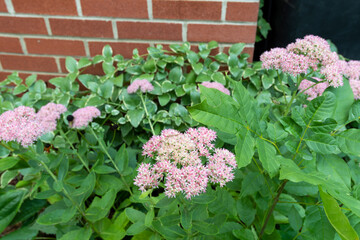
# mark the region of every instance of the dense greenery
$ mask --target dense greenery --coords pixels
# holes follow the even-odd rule
[[[160,46],[148,48],[148,54],[140,56],[135,49],[133,59],[126,60],[120,55],[114,55],[109,45],[103,49],[103,54],[92,59],[83,58],[78,61],[70,57],[66,58],[67,77],[50,79],[53,88],[46,87],[46,83],[31,76],[23,81],[14,73],[1,83],[1,113],[21,105],[39,108],[49,102],[64,104],[68,110],[63,116],[54,132],[43,136],[32,146],[25,148],[14,142],[1,142],[0,153],[1,188],[0,193],[0,230],[9,231],[12,227],[16,230],[5,235],[1,239],[35,239],[41,237],[63,239],[121,239],[129,236],[135,239],[351,239],[357,239],[360,232],[359,183],[360,130],[356,128],[360,115],[360,104],[348,96],[349,86],[328,90],[321,96],[309,102],[297,87],[302,79],[313,77],[315,73],[293,77],[279,71],[261,69],[261,63],[248,64],[246,54],[241,54],[245,44],[235,44],[226,53],[211,54],[218,47],[216,42],[199,45],[199,52],[192,51],[189,44],[170,45],[170,52]],[[175,198],[166,198],[161,188],[142,192],[133,184],[138,164],[146,160],[141,154],[141,146],[154,134],[158,134],[165,128],[183,130],[203,125],[215,129],[219,137],[215,145],[235,152],[238,165],[234,180],[223,187],[209,184],[207,192],[189,200],[180,195]],[[66,117],[75,110],[86,106],[96,106],[103,114],[88,127],[80,131],[70,128]],[[125,89],[134,79],[148,79],[155,89],[145,95],[129,95]],[[232,91],[231,95],[198,84],[205,81],[219,82]],[[86,67],[102,63],[104,77],[83,73]]]

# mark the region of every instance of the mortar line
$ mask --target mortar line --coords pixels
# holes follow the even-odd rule
[[[20,37],[19,39],[21,47],[25,55],[29,54],[28,53],[27,49],[26,44],[23,37]]]
[[[152,4],[152,0],[147,0],[147,4],[148,16],[151,21],[153,18],[153,13]]]
[[[61,68],[59,57],[54,57],[58,70],[59,73],[62,73]]]
[[[79,17],[83,16],[81,4],[80,0],[75,0],[76,4],[76,8],[77,10],[78,16],[81,16]]]
[[[11,0],[5,0],[6,7],[8,11],[11,15],[14,15],[15,14],[15,10]]]
[[[46,26],[46,29],[48,33],[48,35],[52,36],[52,33],[50,23],[48,18],[46,17],[44,17],[44,21]]]
[[[226,20],[227,3],[227,0],[223,0],[222,2],[221,17],[221,21],[225,22]]]

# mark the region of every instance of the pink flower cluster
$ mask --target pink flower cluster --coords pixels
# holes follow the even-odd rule
[[[297,39],[295,43],[291,43],[285,48],[275,48],[262,54],[260,57],[264,69],[277,69],[295,76],[302,73],[306,74],[311,69],[318,71],[323,75],[327,82],[316,84],[304,79],[300,84],[299,89],[309,96],[309,100],[321,95],[328,86],[338,87],[343,85],[343,76],[347,77],[354,94],[355,99],[360,99],[360,61],[351,61],[347,62],[339,59],[339,57],[336,52],[331,52],[330,46],[326,40],[317,36],[309,35],[301,39]],[[312,86],[315,86],[313,88],[307,89]]]
[[[201,84],[202,85],[208,88],[213,88],[218,90],[228,95],[230,95],[230,91],[226,88],[221,83],[215,82],[210,82],[206,81]]]
[[[27,147],[32,144],[41,136],[46,133],[55,130],[56,126],[56,122],[60,117],[60,115],[66,111],[66,107],[59,104],[49,103],[41,108],[39,112],[36,114],[34,109],[29,107],[21,106],[16,108],[12,110],[7,111],[0,115],[0,141],[6,141],[4,142],[15,141],[19,143],[24,147]]]
[[[313,77],[318,81],[322,83],[317,83],[317,84],[311,81],[304,79],[306,80],[301,81],[300,85],[299,86],[299,90],[304,91],[304,94],[308,95],[310,97],[306,98],[310,101],[315,98],[322,95],[325,90],[325,89],[329,87],[329,83],[325,81],[326,82],[321,82],[324,80],[319,78]]]
[[[134,180],[134,184],[142,191],[158,187],[161,181],[165,181],[165,195],[169,197],[175,197],[177,193],[184,193],[186,198],[190,198],[206,191],[207,186],[209,181],[213,183],[219,183],[222,187],[228,182],[233,180],[234,176],[233,170],[237,167],[234,154],[225,149],[215,149],[213,142],[216,138],[216,132],[203,127],[195,129],[191,128],[184,133],[171,129],[163,130],[159,136],[153,136],[143,147],[143,155],[154,159],[156,164],[142,163],[138,169],[138,174]]]
[[[136,93],[140,88],[140,91],[144,93],[147,92],[151,91],[155,88],[153,86],[148,80],[144,79],[140,80],[141,79],[137,79],[128,86],[127,91],[130,94]]]
[[[40,109],[36,115],[37,119],[43,127],[44,132],[50,132],[55,130],[56,129],[57,119],[59,119],[61,114],[62,114],[67,111],[67,108],[63,105],[62,104],[48,103],[48,104],[40,108]]]
[[[86,106],[88,107],[81,108],[75,111],[72,115],[73,115],[74,119],[71,125],[72,128],[78,128],[87,127],[89,123],[93,120],[93,118],[99,117],[101,114],[99,110],[95,107],[91,106]]]

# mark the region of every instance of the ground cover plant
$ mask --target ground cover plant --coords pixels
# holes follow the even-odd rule
[[[329,43],[317,36],[306,36],[283,49],[277,48],[263,54],[259,63],[247,63],[248,54],[241,54],[245,44],[235,44],[225,53],[217,53],[217,42],[200,44],[195,52],[188,43],[171,45],[167,51],[160,46],[148,48],[148,53],[140,56],[136,49],[130,61],[114,54],[109,46],[105,46],[102,54],[91,59],[83,58],[78,61],[70,57],[66,59],[67,76],[50,80],[51,86],[33,76],[22,80],[14,73],[1,83],[0,148],[0,227],[3,239],[235,239],[357,239],[360,230],[359,177],[360,136],[358,126],[360,114],[359,93],[360,71],[359,62],[345,59],[332,50]],[[101,63],[104,76],[85,74],[86,67]]]

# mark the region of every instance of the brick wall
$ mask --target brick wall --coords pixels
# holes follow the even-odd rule
[[[129,59],[134,48],[138,48],[140,53],[146,52],[146,47],[158,44],[166,46],[173,43],[180,43],[188,41],[195,45],[199,42],[207,42],[213,40],[220,42],[220,51],[226,50],[232,43],[245,42],[247,46],[244,51],[250,54],[252,59],[255,37],[259,0],[131,0],[0,0],[0,81],[13,71],[17,71],[24,77],[33,73],[38,74],[39,78],[46,80],[52,77],[65,75],[66,71],[64,66],[65,56],[84,57],[91,57],[101,53],[102,47],[106,44],[110,44],[114,50],[115,54],[120,54]]]

